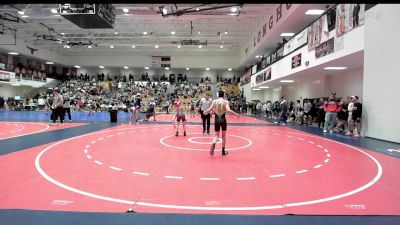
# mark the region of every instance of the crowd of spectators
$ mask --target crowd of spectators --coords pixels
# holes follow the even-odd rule
[[[336,132],[357,136],[358,138],[361,124],[362,105],[359,101],[358,96],[350,96],[343,98],[337,98],[334,92],[329,98],[307,99],[292,101],[287,101],[283,96],[280,101],[267,101],[265,102],[255,101],[249,104],[249,106],[251,113],[261,117],[273,118],[279,121],[275,123],[281,123],[286,126],[286,122],[296,123],[300,125],[307,125],[322,128],[324,133],[329,132],[331,133]],[[286,109],[282,111],[283,108]]]

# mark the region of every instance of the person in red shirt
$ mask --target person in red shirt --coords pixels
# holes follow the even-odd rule
[[[323,133],[324,131],[324,133],[328,132],[328,125],[329,127],[330,133],[333,133],[333,130],[336,123],[337,114],[341,109],[341,107],[336,97],[336,93],[332,93],[330,97],[324,104],[324,111],[326,112],[325,117],[325,121]]]

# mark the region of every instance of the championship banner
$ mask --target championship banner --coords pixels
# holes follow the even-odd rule
[[[15,80],[15,73],[13,72],[4,71],[0,70],[0,81],[8,82],[12,82],[10,81]]]
[[[301,66],[301,53],[292,57],[292,69],[296,68],[297,67]]]
[[[263,82],[267,81],[271,79],[271,67],[268,67],[267,69],[258,74],[258,75],[252,77],[253,80],[253,77],[255,77],[254,79],[255,85],[256,85]]]
[[[159,68],[171,67],[171,57],[169,56],[152,56],[152,67]]]
[[[332,38],[327,41],[321,44],[315,48],[315,58],[317,59],[330,54],[334,52],[334,38]]]
[[[285,42],[283,54],[285,56],[289,54],[294,51],[294,50],[307,43],[307,35],[308,29],[304,29],[304,30],[291,39],[286,43]]]
[[[308,28],[308,50],[311,51],[315,49],[315,47],[328,40],[329,36],[329,31],[328,26],[327,15],[323,15]]]
[[[336,36],[339,37],[355,28],[356,28],[364,24],[365,20],[365,4],[339,4],[336,9]]]
[[[240,78],[240,85],[242,86],[250,82],[251,74],[251,68],[247,70]]]

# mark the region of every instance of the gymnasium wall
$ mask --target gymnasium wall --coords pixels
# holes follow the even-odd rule
[[[26,93],[34,89],[33,87],[27,86],[12,86],[8,84],[0,83],[0,96],[2,96],[6,98],[10,97],[19,96],[24,96],[25,94]]]
[[[329,97],[330,93],[335,92],[337,93],[338,97],[343,97],[355,95],[359,96],[361,103],[363,100],[363,69],[357,69],[357,70],[329,75],[323,75],[299,82],[285,84],[278,87],[256,91],[252,91],[249,84],[243,86],[245,91],[245,95],[248,99],[265,101],[269,100],[273,101],[280,100],[280,96],[285,96],[286,99],[294,101],[299,99],[325,97]]]
[[[374,138],[400,143],[400,122],[399,118],[400,112],[400,106],[399,102],[400,96],[400,84],[399,65],[400,47],[399,43],[400,37],[400,5],[386,4],[380,4],[370,9],[366,17],[365,26],[364,78],[363,87],[364,94],[363,97],[363,127],[362,131],[363,135]]]

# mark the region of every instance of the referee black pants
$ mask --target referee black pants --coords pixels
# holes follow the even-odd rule
[[[210,119],[211,115],[209,114],[205,115],[204,116],[203,111],[201,111],[201,116],[203,124],[203,132],[207,131],[209,134],[210,130]],[[207,122],[207,126],[206,128],[206,124]]]
[[[64,114],[63,107],[56,107],[53,112],[54,116],[53,114],[53,123],[55,123],[58,118],[59,116],[60,118],[60,122],[63,123],[64,118]]]

